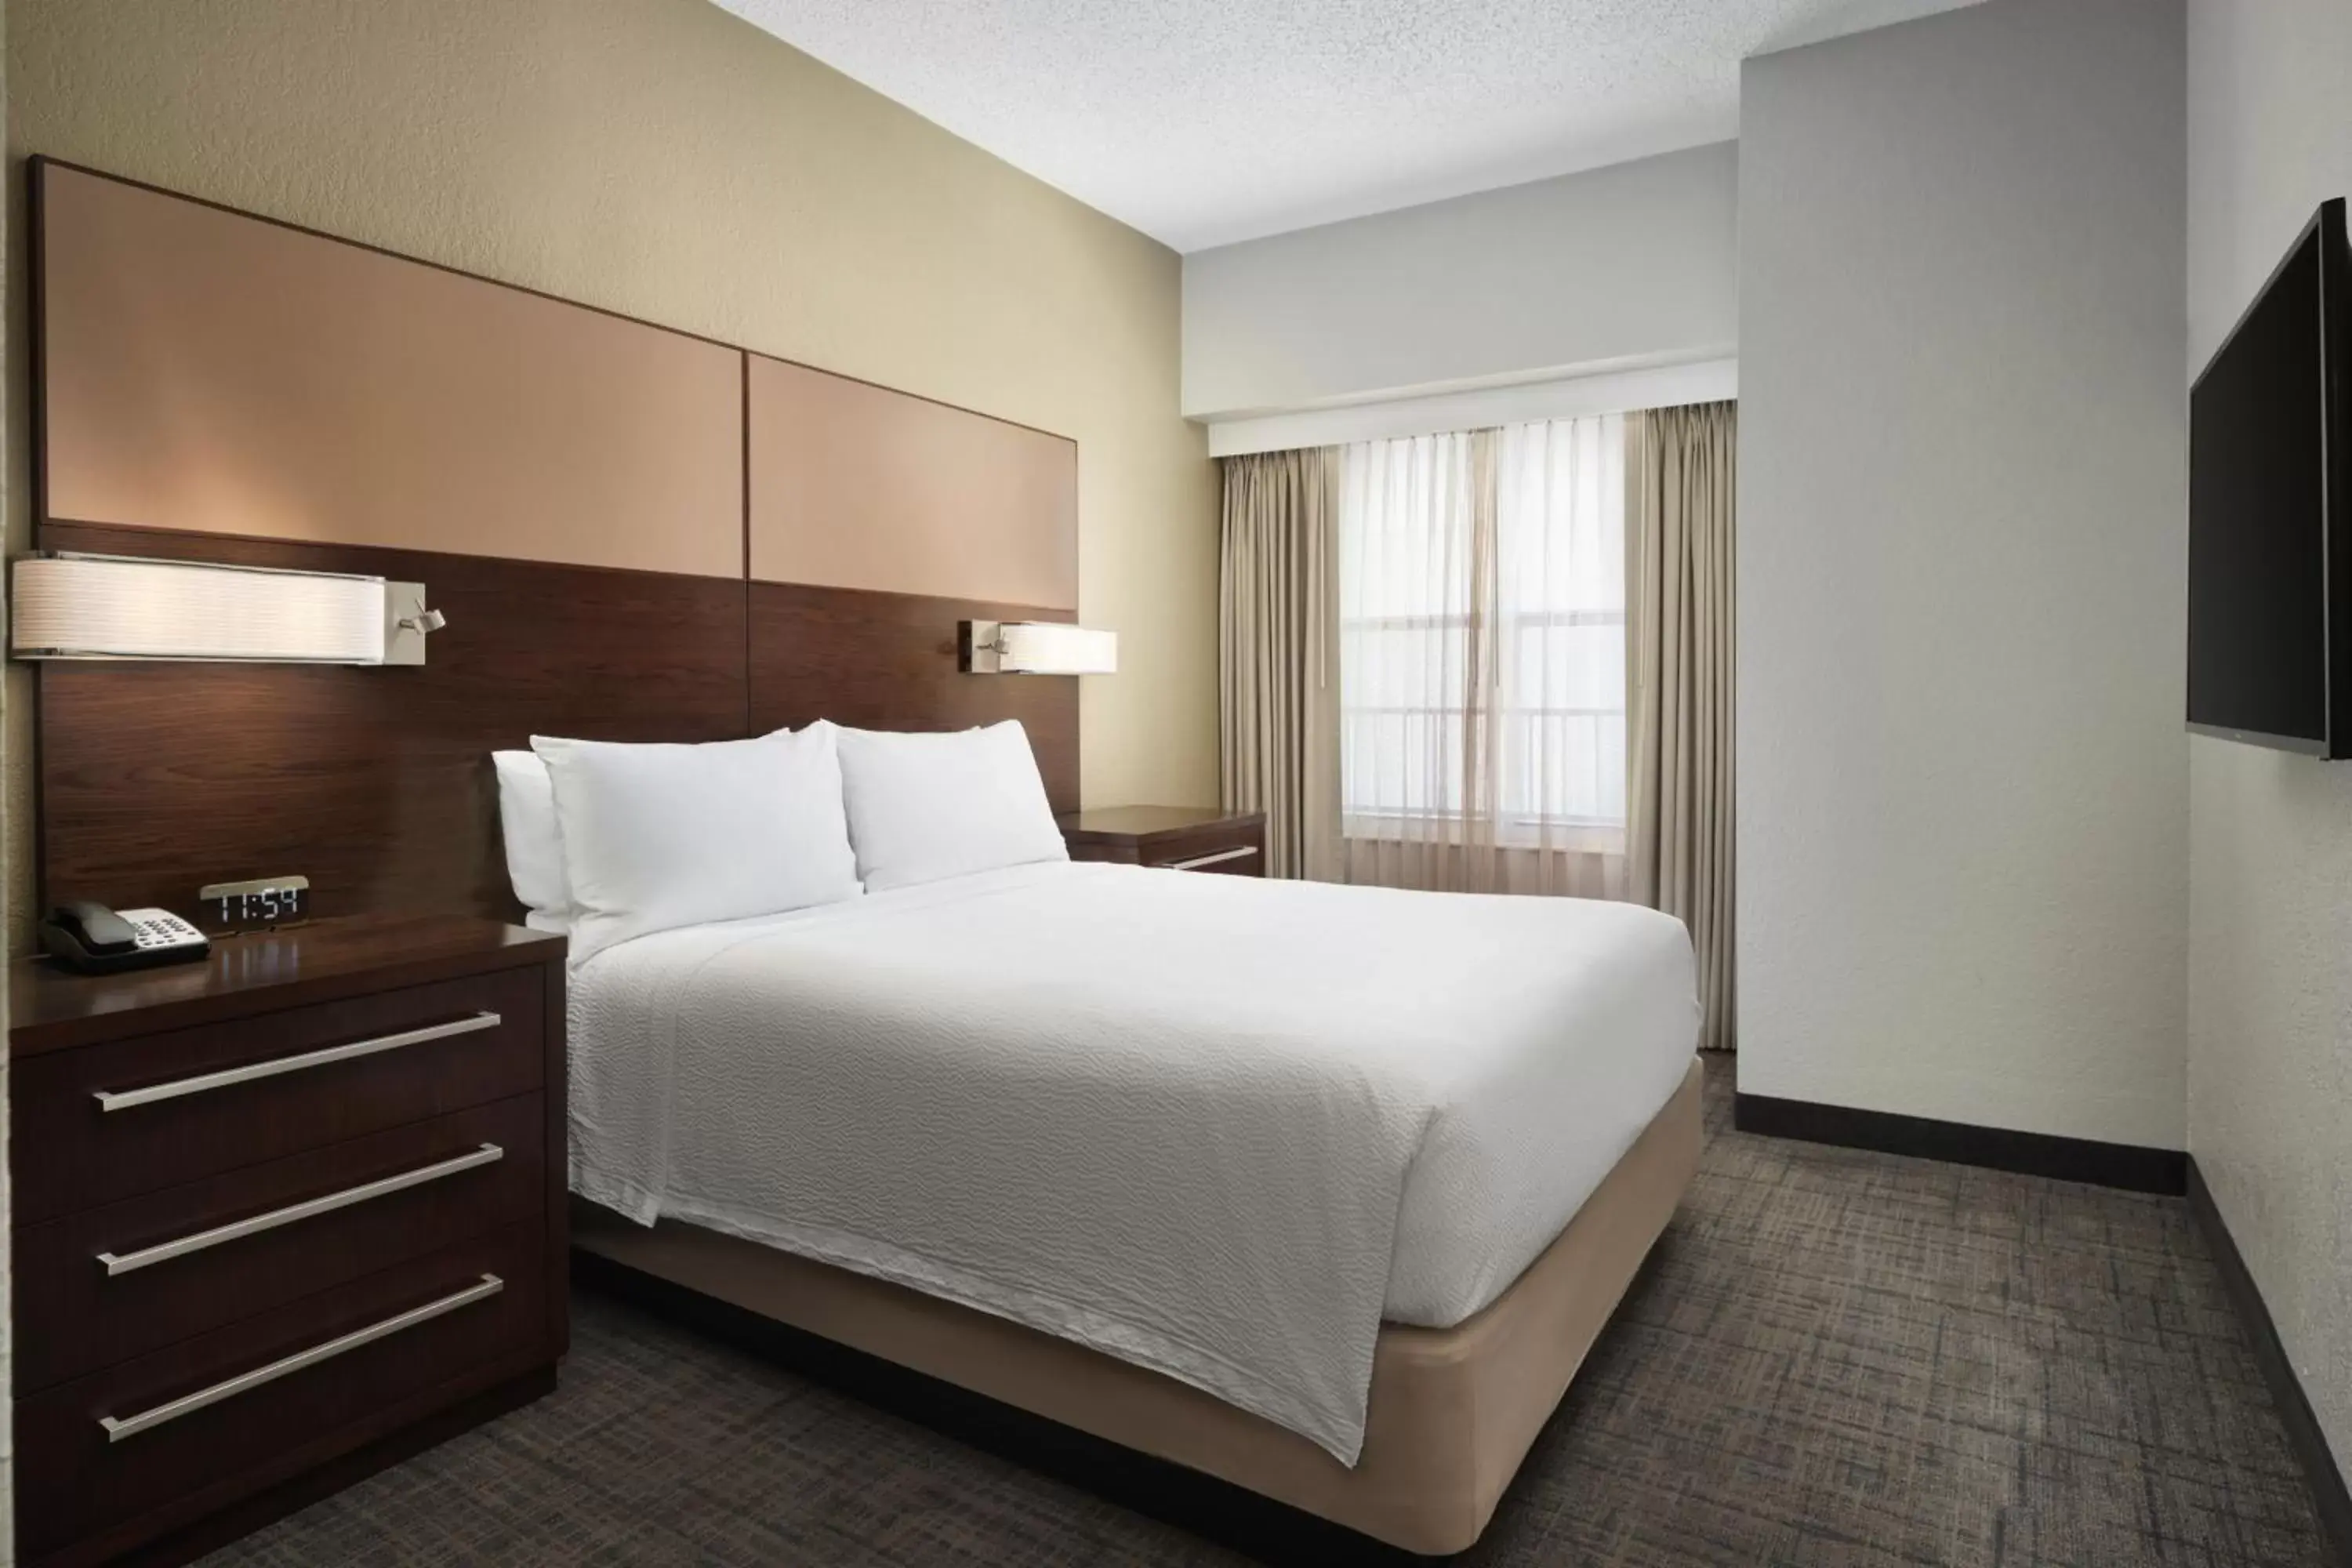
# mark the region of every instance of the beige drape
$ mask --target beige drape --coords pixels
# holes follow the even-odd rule
[[[1736,405],[1727,402],[1651,411],[1627,417],[1628,836],[1632,897],[1685,921],[1696,949],[1703,1011],[1702,1048],[1734,1048],[1733,888]]]
[[[1339,808],[1336,529],[1339,449],[1317,447],[1224,458],[1220,604],[1222,793],[1226,810],[1265,812],[1267,875],[1329,879],[1337,872]]]

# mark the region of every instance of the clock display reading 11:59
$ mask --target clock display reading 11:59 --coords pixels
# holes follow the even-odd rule
[[[205,886],[198,893],[205,923],[213,929],[222,931],[258,930],[298,923],[309,918],[309,882],[307,877],[296,875]]]

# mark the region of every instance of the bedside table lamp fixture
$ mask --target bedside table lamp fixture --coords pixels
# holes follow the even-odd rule
[[[421,666],[427,635],[446,624],[442,613],[425,608],[423,584],[391,583],[383,578],[107,555],[45,552],[18,561],[14,568],[10,652],[26,659],[133,659]]]
[[[1117,672],[1117,634],[1060,623],[975,621],[960,622],[960,668],[971,673],[1091,675]]]

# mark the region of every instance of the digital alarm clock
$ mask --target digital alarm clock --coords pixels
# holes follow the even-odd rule
[[[218,931],[235,931],[277,928],[307,921],[310,912],[309,882],[306,876],[294,875],[205,886],[198,894],[205,924]]]

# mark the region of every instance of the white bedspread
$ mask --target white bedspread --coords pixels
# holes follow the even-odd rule
[[[766,919],[642,937],[593,957],[572,974],[571,1128],[573,1187],[646,1224],[665,1215],[761,1241],[1003,1315],[1178,1377],[1355,1460],[1381,1319],[1449,1325],[1490,1301],[1546,1247],[1669,1098],[1686,1071],[1698,1026],[1691,951],[1680,922],[1638,907],[1581,900],[1462,897],[1065,863],[993,872]]]

